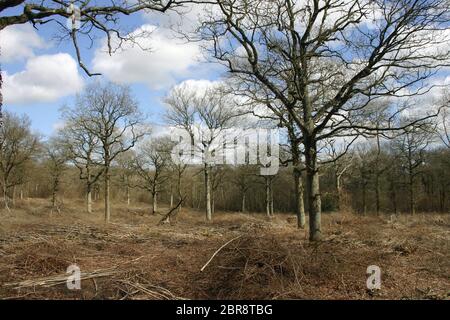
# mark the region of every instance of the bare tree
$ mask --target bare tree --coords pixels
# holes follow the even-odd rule
[[[217,192],[219,188],[223,183],[224,178],[226,173],[224,166],[218,166],[216,165],[211,167],[211,172],[210,170],[211,178],[211,212],[213,216],[215,212],[215,206],[216,202],[215,201]]]
[[[46,166],[48,170],[49,174],[51,178],[51,195],[52,213],[54,209],[60,212],[60,209],[58,203],[58,193],[60,188],[61,180],[63,174],[66,168],[66,165],[69,158],[66,147],[65,146],[65,142],[61,141],[57,137],[53,137],[46,143],[45,148]]]
[[[173,89],[166,98],[165,102],[169,107],[166,117],[170,124],[185,131],[190,136],[191,150],[191,156],[201,158],[196,160],[203,163],[205,194],[205,203],[206,219],[210,222],[212,218],[211,195],[211,168],[214,163],[214,157],[223,155],[224,149],[224,141],[221,140],[225,131],[233,125],[233,121],[238,114],[237,110],[233,110],[233,101],[228,94],[227,95],[221,87],[206,88],[203,92],[194,91],[196,89],[184,84]]]
[[[31,124],[29,118],[25,116],[17,116],[11,113],[5,112],[3,120],[3,125],[0,129],[1,134],[0,145],[0,173],[3,197],[4,203],[4,207],[9,211],[8,200],[8,193],[10,188],[23,183],[24,174],[23,167],[38,150],[38,137],[31,132]]]
[[[306,223],[304,201],[304,187],[302,179],[302,172],[305,169],[302,161],[301,142],[299,135],[294,122],[293,123],[292,117],[288,115],[288,120],[286,126],[288,130],[289,139],[290,145],[290,149],[292,157],[292,162],[293,172],[295,191],[295,206],[297,218],[297,226],[302,229],[305,227]]]
[[[147,141],[142,145],[140,146],[139,151],[135,160],[135,169],[140,178],[142,179],[143,183],[138,186],[150,192],[152,196],[152,213],[155,214],[158,212],[158,203],[157,198],[163,187],[170,177],[166,170],[169,163],[170,151],[170,145],[171,145],[169,137],[160,137]]]
[[[182,200],[182,179],[187,167],[187,163],[184,163],[180,158],[179,161],[173,161],[173,159],[170,159],[169,164],[169,169],[171,173],[171,181],[172,179],[171,186],[171,202],[170,206],[173,207],[173,186],[175,183],[178,198],[178,202]],[[177,209],[178,214],[181,209],[182,203],[181,205],[181,202]]]
[[[129,206],[131,200],[130,189],[134,186],[133,179],[135,175],[135,170],[134,172],[135,167],[134,165],[136,156],[134,150],[129,150],[126,152],[122,153],[117,156],[116,161],[119,171],[120,187],[125,189],[125,196],[127,205]]]
[[[442,130],[439,135],[442,142],[446,147],[450,149],[450,108],[446,108],[442,110],[441,114]]]
[[[264,178],[265,194],[265,200],[266,214],[269,218],[273,217],[273,188],[272,190],[273,184],[273,180],[274,176],[270,175],[264,175],[263,178]]]
[[[328,140],[324,140],[325,144],[324,150],[326,150],[327,162],[331,162],[333,170],[334,181],[336,192],[336,196],[337,200],[336,202],[338,211],[343,209],[342,200],[343,193],[342,178],[343,176],[353,163],[353,153],[348,154],[346,146],[348,144],[345,140],[337,141],[334,139],[330,139]]]
[[[367,215],[367,200],[368,188],[370,184],[370,177],[372,172],[370,164],[371,158],[371,154],[369,148],[363,145],[358,145],[356,152],[356,161],[358,169],[359,175],[359,183],[361,190],[361,199],[362,197],[361,211],[362,215]]]
[[[394,141],[394,148],[397,152],[397,158],[402,164],[403,169],[407,175],[407,183],[409,194],[409,206],[410,214],[414,215],[416,210],[416,200],[415,187],[416,179],[422,172],[422,168],[424,164],[425,156],[425,152],[432,141],[432,134],[429,126],[410,126],[406,132],[398,137]]]
[[[100,178],[104,168],[101,164],[100,157],[100,141],[94,132],[93,128],[88,129],[85,127],[89,124],[85,121],[86,114],[84,114],[78,109],[62,108],[62,118],[64,122],[64,128],[58,131],[59,138],[67,150],[68,156],[70,160],[79,170],[79,178],[85,181],[86,195],[86,209],[88,213],[92,213],[92,194],[94,186]],[[80,97],[78,97],[78,102],[82,103]]]
[[[247,193],[250,188],[255,181],[255,176],[256,176],[254,167],[249,165],[240,165],[235,168],[232,177],[232,184],[236,185],[242,198],[241,199],[241,212],[246,212],[247,209],[246,204],[247,197]]]
[[[437,122],[435,130],[438,137],[445,146],[450,149],[450,90],[444,90],[441,97],[441,101],[439,102],[443,107],[437,119]]]
[[[449,53],[444,30],[449,28],[449,14],[446,0],[402,0],[398,2],[362,0],[310,0],[306,1],[284,0],[216,0],[217,5],[203,22],[196,37],[211,42],[210,51],[216,61],[220,62],[234,75],[241,79],[241,91],[250,90],[256,86],[260,89],[260,98],[278,101],[300,129],[305,156],[306,174],[306,190],[309,206],[310,241],[321,239],[321,200],[319,182],[318,153],[317,143],[326,138],[356,131],[370,131],[394,129],[390,126],[379,128],[370,123],[361,123],[352,115],[366,107],[371,100],[385,96],[395,97],[412,96],[426,92],[431,86],[426,80],[434,75],[435,69],[448,64]]]
[[[145,134],[145,128],[141,126],[143,124],[144,118],[139,110],[136,102],[132,96],[129,88],[109,83],[91,83],[82,94],[78,96],[74,112],[78,115],[79,123],[83,130],[93,135],[99,141],[99,158],[103,167],[102,173],[104,178],[105,206],[105,221],[109,223],[111,214],[110,203],[110,168],[112,163],[118,155],[131,149]]]

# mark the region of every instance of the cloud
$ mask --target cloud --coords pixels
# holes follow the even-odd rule
[[[224,84],[221,80],[211,81],[213,80],[201,79],[189,79],[184,81],[183,81],[175,86],[174,85],[174,89],[182,88],[190,92],[192,92],[196,93],[200,95],[204,94],[206,90],[215,88],[220,86]]]
[[[209,4],[199,4],[181,6],[173,10],[165,11],[167,12],[149,11],[143,13],[143,19],[152,25],[157,25],[158,27],[162,27],[169,32],[171,31],[187,33],[194,32],[201,22],[199,21],[204,21],[209,11],[219,7]]]
[[[37,33],[30,24],[26,24],[22,25],[16,25],[7,27],[0,32],[1,62],[6,63],[17,61],[34,56],[33,49],[40,49],[48,47],[42,38]]]
[[[151,89],[163,89],[176,83],[177,79],[187,77],[193,72],[193,68],[199,65],[201,55],[198,43],[187,43],[181,40],[169,36],[166,31],[147,24],[131,33],[132,36],[138,36],[135,40],[137,44],[127,42],[122,45],[122,49],[111,55],[107,54],[106,43],[101,49],[96,51],[93,60],[93,70],[102,73],[112,81],[123,84],[139,82],[146,83]],[[138,37],[143,31],[147,33],[146,36]],[[148,48],[151,50],[142,50]]]
[[[83,81],[79,74],[76,61],[68,54],[62,53],[51,55],[43,55],[30,58],[27,62],[24,70],[10,75],[5,72],[3,92],[5,103],[14,104],[23,104],[55,101],[61,97],[73,94],[79,91],[83,85]]]
[[[66,125],[66,122],[62,121],[58,121],[52,124],[52,128],[54,131],[58,131],[64,129]]]

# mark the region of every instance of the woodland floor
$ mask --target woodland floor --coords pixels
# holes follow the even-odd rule
[[[318,243],[308,243],[306,230],[297,230],[295,217],[280,213],[270,220],[266,219],[263,214],[215,213],[213,223],[204,222],[203,213],[183,208],[175,225],[155,226],[161,217],[150,215],[146,205],[128,207],[117,204],[112,207],[112,223],[105,225],[102,221],[102,209],[99,204],[91,215],[84,213],[82,201],[65,204],[60,213],[51,214],[47,200],[29,199],[21,202],[9,213],[4,210],[0,211],[0,299],[22,298],[27,299],[240,299],[450,299],[450,215],[425,214],[393,216],[367,217],[341,213],[323,214],[324,240]],[[382,282],[380,291],[372,292],[366,289],[366,270],[369,265],[380,266]],[[81,290],[68,290],[66,286],[66,268],[72,264],[78,264],[82,274]],[[228,241],[237,238],[221,250],[204,270],[200,270],[215,252]]]

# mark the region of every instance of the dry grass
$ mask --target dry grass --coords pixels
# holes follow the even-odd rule
[[[263,215],[232,213],[216,213],[214,223],[205,223],[202,213],[183,209],[175,225],[156,226],[161,216],[150,216],[148,207],[131,207],[115,204],[113,212],[113,222],[108,225],[103,224],[101,207],[97,207],[91,216],[84,212],[82,202],[65,203],[60,214],[51,214],[46,201],[30,199],[21,203],[10,213],[0,212],[0,298],[55,299],[302,299],[448,299],[450,295],[450,215],[426,215],[391,217],[361,217],[348,214],[327,214],[323,216],[324,241],[312,244],[307,241],[307,231],[296,230],[296,221],[289,215],[280,215],[268,222]],[[377,264],[382,269],[382,289],[376,292],[366,290],[366,267]],[[82,274],[82,290],[68,290],[65,285],[66,267],[75,263],[80,267]],[[202,272],[202,267],[220,247],[232,238],[237,238],[220,250]]]

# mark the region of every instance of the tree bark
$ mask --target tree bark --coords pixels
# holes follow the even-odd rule
[[[88,213],[92,213],[92,195],[91,186],[88,186],[87,188],[86,197],[87,207],[87,211]]]
[[[181,211],[182,205],[183,200],[182,202],[181,184],[181,174],[178,175],[177,187],[178,191],[178,195],[179,205],[177,209],[177,214]]]
[[[377,172],[376,171],[375,182],[375,186],[376,206],[376,215],[378,216],[380,213],[380,190],[379,175],[378,168],[376,168]]]
[[[7,182],[9,182],[5,179],[3,179],[3,192],[4,204],[4,208],[9,211],[10,211],[10,209],[8,203],[7,186]]]
[[[409,179],[409,187],[410,205],[410,214],[413,215],[415,214],[415,200],[414,185],[414,181],[412,175],[411,175]]]
[[[14,185],[12,191],[12,203],[13,207],[15,207],[16,201],[16,185]]]
[[[88,213],[92,213],[92,186],[90,169],[89,161],[86,166],[86,201],[87,211]]]
[[[105,194],[105,200],[104,198],[105,206],[105,222],[108,223],[110,222],[110,181],[109,170],[109,166],[107,166],[106,165],[104,174]]]
[[[269,178],[268,176],[264,176],[265,180],[266,197],[265,201],[266,205],[266,215],[269,217],[271,217],[270,202],[270,185]]]
[[[297,224],[298,228],[304,229],[306,224],[305,210],[304,205],[304,189],[301,175],[301,171],[296,168],[294,168],[294,172],[293,177],[294,175],[295,195],[295,206],[297,218]]]
[[[380,156],[381,152],[380,137],[378,133],[377,136],[377,154],[376,158],[375,177],[375,186],[376,206],[376,211],[377,217],[380,213],[380,193],[381,195],[380,186],[380,174],[381,176],[380,167]]]
[[[269,180],[270,182],[270,215],[273,216],[274,216],[274,206],[273,189],[273,177],[271,176]]]
[[[152,214],[154,214],[154,215],[158,212],[157,201],[157,192],[152,192]]]
[[[244,213],[246,210],[246,193],[244,192],[242,196],[241,211],[242,212]]]
[[[390,185],[390,196],[394,214],[397,214],[397,197],[395,188],[396,188],[394,181],[390,179],[389,183]]]
[[[342,210],[342,189],[340,179],[341,181],[339,173],[336,172],[335,175],[335,179],[337,198],[337,210],[338,212]]]
[[[309,206],[308,210],[309,216],[309,237],[310,241],[316,241],[321,240],[322,236],[321,227],[321,201],[319,177],[319,171],[317,165],[317,155],[316,142],[310,137],[305,137],[305,156],[307,188],[306,188],[309,201]]]
[[[367,205],[366,200],[367,196],[366,195],[367,184],[364,180],[363,182],[362,189],[362,214],[365,216],[367,213]]]
[[[126,180],[126,198],[127,206],[131,205],[130,204],[130,192],[129,179],[127,175]]]
[[[53,182],[52,199],[52,208],[56,208],[57,207],[56,203],[57,199],[57,195],[59,184],[59,177],[56,176],[54,181]]]
[[[211,201],[211,191],[210,174],[209,165],[205,164],[205,202],[206,216],[206,220],[211,222],[212,218]]]

